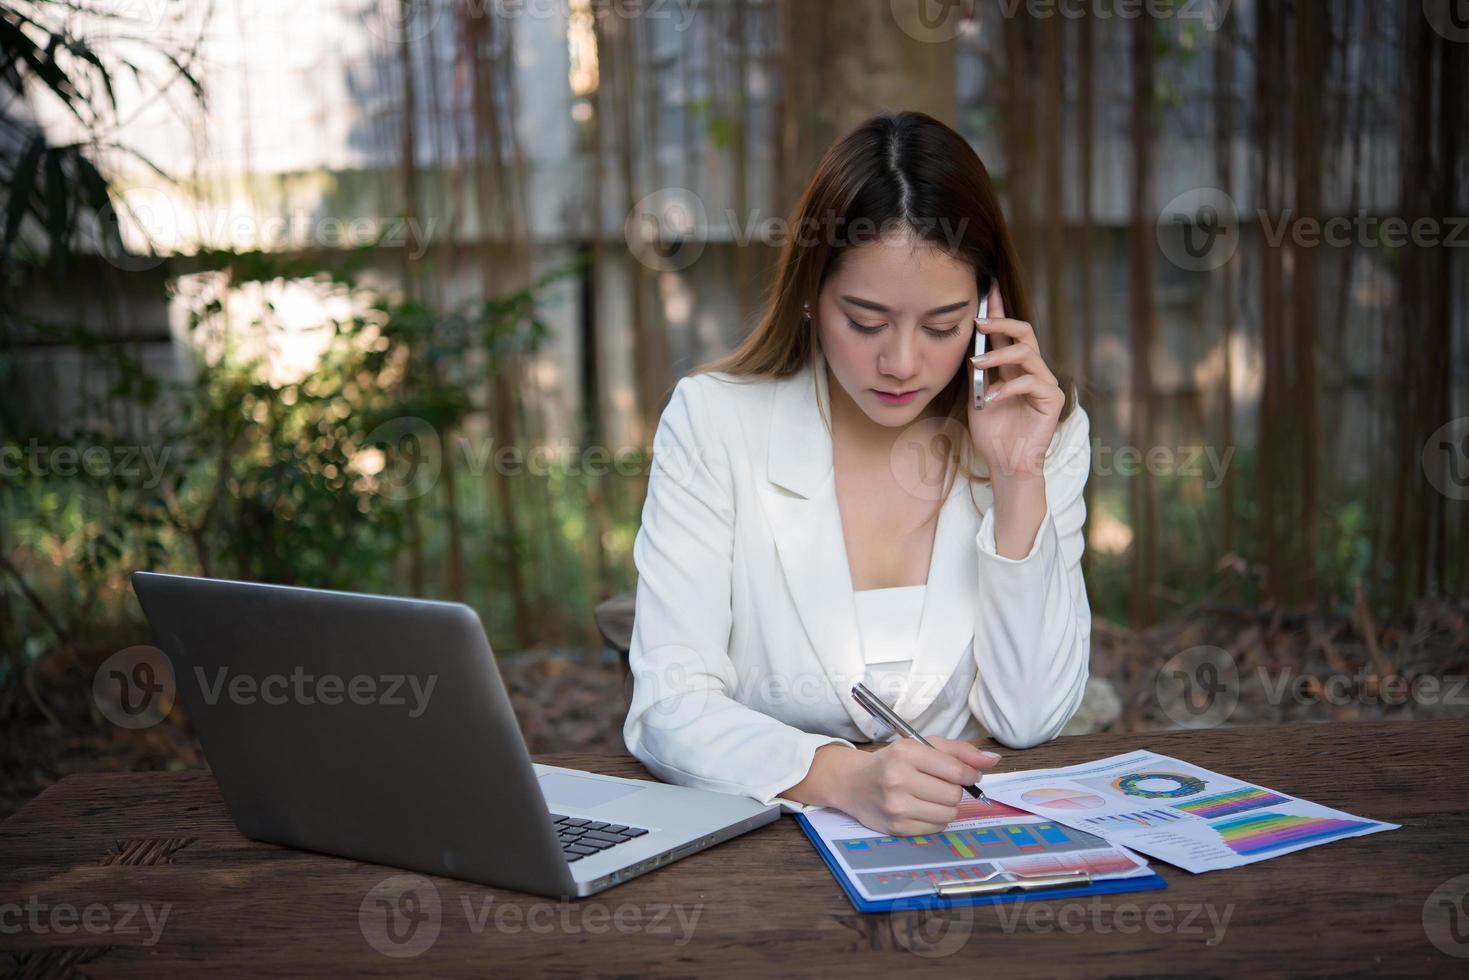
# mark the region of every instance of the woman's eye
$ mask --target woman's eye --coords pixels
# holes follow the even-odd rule
[[[848,321],[851,327],[860,333],[867,334],[874,334],[882,330],[887,324],[869,325],[863,324],[848,317]],[[946,329],[941,329],[930,327],[924,328],[930,335],[939,338],[947,338],[955,336],[960,331],[960,325],[956,323],[953,327]]]

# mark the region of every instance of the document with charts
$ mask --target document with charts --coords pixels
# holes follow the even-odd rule
[[[1069,767],[985,776],[982,785],[987,795],[1006,804],[1045,815],[1072,828],[1082,830],[1196,873],[1249,864],[1332,841],[1395,829],[1400,825],[1361,818],[1145,750]]]
[[[1044,876],[1070,871],[1088,871],[1095,880],[1153,876],[1144,858],[1088,832],[1070,828],[1049,817],[1032,814],[997,802],[982,803],[965,797],[958,819],[939,833],[904,837],[882,835],[833,808],[816,808],[802,814],[846,876],[867,901],[931,895],[940,882]]]

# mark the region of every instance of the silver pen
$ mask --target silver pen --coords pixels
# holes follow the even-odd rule
[[[900,736],[913,739],[930,748],[935,748],[928,740],[888,707],[883,701],[858,681],[851,689],[851,697],[871,715],[883,723]],[[974,799],[987,803],[991,802],[975,784],[963,787]]]

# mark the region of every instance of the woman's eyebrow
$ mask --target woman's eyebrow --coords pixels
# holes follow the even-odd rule
[[[891,309],[884,305],[858,297],[847,295],[843,295],[839,298],[853,305],[879,313],[892,313]],[[969,301],[963,300],[935,308],[928,311],[922,316],[936,316],[959,310],[967,306]]]

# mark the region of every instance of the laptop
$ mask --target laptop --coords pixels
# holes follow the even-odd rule
[[[247,838],[554,897],[588,896],[774,821],[781,808],[751,798],[532,763],[481,622],[467,605],[141,572],[131,580],[234,821]]]

